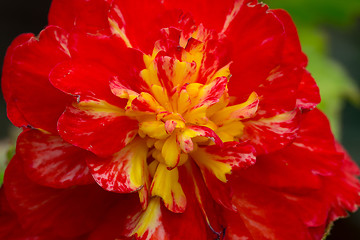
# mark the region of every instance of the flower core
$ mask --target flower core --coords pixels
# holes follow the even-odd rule
[[[256,113],[259,101],[257,94],[254,91],[244,103],[231,105],[231,99],[228,93],[227,84],[230,78],[230,62],[219,69],[215,68],[208,72],[202,65],[210,35],[201,25],[198,30],[194,31],[186,40],[183,34],[174,29],[166,29],[167,34],[179,34],[179,40],[175,56],[171,55],[162,49],[160,41],[157,42],[152,55],[142,55],[146,68],[140,71],[140,77],[143,82],[142,91],[137,92],[124,85],[119,79],[113,79],[110,86],[114,95],[127,100],[124,115],[137,120],[139,124],[138,133],[131,136],[134,140],[129,140],[130,144],[121,151],[127,151],[128,147],[135,146],[139,152],[147,153],[142,155],[143,160],[138,161],[146,161],[147,156],[152,156],[149,166],[150,175],[153,179],[150,190],[152,195],[162,197],[167,207],[171,210],[177,212],[181,212],[185,209],[184,201],[185,197],[181,187],[178,182],[179,175],[176,167],[185,164],[191,157],[199,166],[209,169],[221,182],[227,182],[225,174],[231,174],[231,164],[225,162],[208,160],[208,153],[204,147],[215,145],[223,148],[224,142],[238,142],[242,134],[244,126],[241,121],[253,117]]]

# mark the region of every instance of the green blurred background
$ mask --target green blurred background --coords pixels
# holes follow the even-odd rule
[[[335,135],[344,145],[356,162],[360,165],[360,96],[359,92],[360,80],[360,0],[339,1],[335,0],[266,0],[265,2],[273,8],[282,8],[287,10],[293,18],[297,26],[303,49],[309,59],[309,69],[320,87],[322,102],[319,107],[328,115]],[[1,69],[6,49],[17,35],[26,32],[39,33],[47,23],[47,15],[51,0],[39,0],[35,1],[23,0],[0,0],[0,65]],[[1,96],[0,105],[0,177],[1,180],[7,157],[14,149],[10,147],[15,142],[17,131],[6,118],[5,102]],[[360,211],[348,218],[337,221],[327,240],[360,240]]]

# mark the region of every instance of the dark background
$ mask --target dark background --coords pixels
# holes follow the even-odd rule
[[[47,15],[51,0],[0,0],[0,66],[2,70],[3,59],[7,48],[15,37],[21,33],[30,32],[37,34],[47,25]],[[360,15],[357,21],[351,28],[344,29],[337,27],[323,26],[330,36],[331,50],[331,56],[341,62],[345,67],[352,78],[356,80],[359,87],[360,77]],[[360,113],[359,109],[346,101],[344,108],[342,119],[343,127],[342,142],[346,148],[357,162],[360,163]],[[360,240],[360,211],[349,218],[338,220],[335,225],[328,240]],[[11,124],[6,117],[6,109],[4,100],[1,95],[0,102],[0,141],[8,138]]]

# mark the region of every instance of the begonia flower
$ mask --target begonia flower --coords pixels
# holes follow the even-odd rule
[[[7,51],[3,70],[2,83],[9,119],[23,130],[18,138],[16,152],[7,169],[0,197],[0,239],[78,239],[101,240],[130,239],[186,239],[313,240],[322,238],[334,220],[356,210],[360,200],[359,170],[332,134],[326,117],[316,107],[320,100],[317,84],[306,69],[307,59],[302,52],[295,27],[289,15],[284,10],[270,10],[267,5],[253,0],[195,1],[151,0],[54,0],[49,13],[49,24],[38,36],[23,34],[16,38]]]

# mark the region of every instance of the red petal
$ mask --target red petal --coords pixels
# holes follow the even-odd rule
[[[138,122],[123,115],[123,110],[107,103],[104,101],[87,101],[67,108],[63,115],[59,118],[58,129],[62,138],[74,145],[88,150],[100,156],[108,156],[120,150],[133,139],[137,132],[138,126]]]
[[[239,102],[242,102],[246,99],[240,99],[246,97],[264,81],[265,81],[269,74],[281,61],[281,53],[283,48],[284,38],[284,29],[282,24],[276,16],[272,12],[268,11],[268,7],[264,4],[257,4],[255,0],[248,3],[244,3],[240,8],[236,16],[225,33],[233,43],[233,62],[230,69],[232,76],[228,86],[230,95],[240,97]]]
[[[358,168],[345,156],[344,164],[342,166],[343,154],[342,150],[337,148],[326,117],[319,110],[313,110],[303,115],[303,120],[301,124],[297,139],[290,145],[280,151],[275,152],[271,154],[258,157],[257,163],[252,167],[241,173],[242,181],[255,182],[264,187],[274,189],[284,197],[285,197],[288,203],[292,204],[292,208],[307,226],[312,227],[327,226],[329,222],[340,216],[346,216],[346,210],[350,211],[354,211],[359,203],[360,184],[354,175],[358,173]]]
[[[284,10],[280,9],[275,9],[277,10],[270,10],[271,12],[275,14],[278,19],[280,20],[284,27],[286,36],[285,37],[285,43],[283,53],[283,58],[282,62],[286,64],[292,64],[301,67],[305,67],[307,64],[307,59],[306,55],[302,52],[300,43],[297,32],[296,27],[289,14]]]
[[[270,117],[286,112],[291,111],[296,108],[297,94],[298,94],[297,90],[304,70],[296,67],[282,65],[272,71],[264,82],[258,88],[254,90],[259,96],[260,100],[258,114],[264,117]]]
[[[261,118],[257,120],[252,120],[244,122],[245,127],[243,136],[240,138],[244,141],[247,141],[253,145],[256,149],[257,154],[269,153],[280,149],[291,143],[296,137],[297,132],[299,127],[300,115],[299,111],[293,110],[295,111],[286,112],[275,116],[270,118]]]
[[[55,189],[38,185],[27,178],[23,170],[21,160],[15,156],[10,163],[5,173],[4,186],[7,198],[11,207],[16,213],[23,228],[34,234],[40,234],[44,232],[48,232],[65,237],[77,237],[90,231],[100,222],[104,213],[114,201],[114,196],[106,192],[96,185],[93,184],[85,186],[74,187],[66,189]]]
[[[51,6],[48,19],[50,25],[60,26],[68,31],[70,31],[75,27],[83,31],[95,33],[102,31],[106,33],[110,33],[109,29],[109,25],[107,19],[107,13],[109,9],[110,1],[98,0],[54,0]]]
[[[348,216],[348,212],[355,212],[359,208],[360,202],[360,184],[358,178],[350,174],[343,169],[340,169],[343,171],[334,177],[330,177],[326,185],[326,192],[331,194],[324,195],[322,196],[323,200],[322,202],[330,202],[331,206],[331,210],[328,221],[333,221],[341,217]]]
[[[199,108],[204,106],[209,107],[217,103],[226,90],[226,86],[228,81],[227,77],[219,77],[210,83],[206,85],[200,90],[198,98],[198,104],[192,108],[195,108],[193,109]]]
[[[191,76],[195,73],[195,64],[190,63],[186,63],[186,68],[181,71],[178,69],[180,64],[179,60],[168,56],[157,55],[154,61],[156,68],[158,77],[161,84],[170,96],[174,93],[174,88],[178,85],[182,86],[184,84],[189,81]]]
[[[199,239],[216,239],[216,235],[210,231],[203,219],[200,211],[196,208],[197,206],[193,202],[192,207],[188,206],[186,211],[181,214],[173,213],[169,211],[163,206],[162,206],[159,198],[153,198],[150,203],[148,208],[142,215],[138,216],[138,214],[132,216],[131,222],[126,226],[136,234],[135,236],[140,240],[155,239],[183,240],[184,239],[194,240]]]
[[[253,240],[254,239],[251,235],[239,214],[232,211],[225,210],[223,215],[226,220],[226,232],[224,240],[243,239],[249,240]]]
[[[340,143],[336,142],[336,147],[338,151],[344,154],[343,166],[343,170],[355,176],[360,176],[360,169],[358,165],[357,165],[355,161],[353,161],[351,157],[347,152],[341,145]]]
[[[26,174],[35,182],[41,185],[57,188],[65,188],[76,185],[80,185],[94,183],[85,160],[93,155],[88,152],[75,147],[63,141],[59,136],[45,133],[38,130],[30,130],[24,132],[19,136],[17,144],[17,154],[23,161]]]
[[[145,68],[143,57],[143,53],[137,50],[127,48],[120,38],[113,36],[108,36],[99,34],[95,35],[82,33],[83,32],[73,31],[69,37],[69,49],[73,58],[102,65],[105,68],[109,70],[120,78],[130,82],[140,79],[139,74],[140,70]],[[137,83],[133,83],[131,84],[137,85]]]
[[[140,140],[132,140],[134,141],[124,147],[121,151],[106,159],[94,158],[88,160],[89,167],[96,182],[103,188],[108,191],[111,191],[123,193],[127,193],[135,191],[144,186],[145,182],[148,177],[147,164],[146,162],[148,149],[145,142]]]
[[[34,238],[34,239],[38,236],[34,236],[31,234],[26,233],[21,227],[20,223],[18,222],[16,214],[12,211],[7,201],[4,193],[3,188],[2,188],[0,192],[0,238],[3,240],[14,240],[12,239],[24,240],[28,238]]]
[[[21,112],[18,108],[16,103],[13,99],[13,90],[11,86],[12,77],[11,76],[12,67],[11,66],[12,56],[15,49],[19,46],[25,43],[34,36],[29,33],[27,34],[22,34],[15,38],[11,44],[7,49],[3,65],[3,70],[1,80],[1,86],[4,98],[6,102],[7,116],[9,119],[15,126],[20,127],[26,126],[29,124]]]
[[[211,120],[215,123],[220,126],[229,124],[230,123],[235,120],[242,120],[252,118],[257,114],[258,107],[259,103],[259,98],[258,96],[254,91],[248,98],[246,101],[240,104],[232,105],[233,106],[228,106],[216,112],[212,115],[211,116]]]
[[[321,176],[321,187],[316,191],[310,191],[306,194],[302,191],[287,193],[283,193],[283,196],[293,205],[295,210],[299,213],[299,215],[307,225],[312,227],[327,226],[332,221],[336,220],[337,218],[347,216],[349,211],[350,212],[356,211],[360,203],[360,184],[357,178],[345,170],[345,168],[341,168],[332,176]]]
[[[141,92],[132,102],[131,100],[131,109],[137,112],[150,113],[150,114],[153,113],[165,112],[164,109],[156,100],[151,94],[145,92]]]
[[[109,214],[104,223],[94,234],[94,238],[89,238],[92,240],[97,240],[96,236],[106,240],[111,240],[115,238],[126,239],[135,233],[136,239],[165,239],[178,240],[187,239],[191,240],[202,239],[215,239],[220,236],[211,231],[204,218],[202,212],[204,210],[211,221],[216,230],[222,233],[223,229],[221,226],[215,226],[216,221],[220,221],[221,215],[220,209],[215,210],[214,203],[211,199],[201,198],[205,196],[209,197],[198,171],[197,178],[202,182],[197,182],[199,189],[194,188],[195,184],[192,173],[194,169],[196,172],[196,166],[192,166],[190,171],[187,167],[181,166],[179,169],[180,182],[189,198],[188,204],[184,213],[178,214],[168,211],[161,203],[160,198],[153,198],[145,211],[141,211],[140,207],[135,208],[134,205],[137,201],[134,199],[126,205],[119,205],[113,210],[109,211]],[[194,194],[199,194],[202,196],[197,199]],[[200,210],[198,204],[201,204],[203,210]],[[120,228],[119,226],[125,226],[125,229]],[[201,203],[197,201],[205,201]]]
[[[13,54],[15,49],[25,43],[29,41],[33,36],[33,34],[29,33],[25,33],[27,34],[22,34],[17,37],[13,40],[11,44],[8,48],[6,52],[3,68],[2,82],[1,82],[4,93],[4,96],[5,100],[9,100],[8,99],[11,95],[11,89],[8,85],[10,84],[11,79],[8,79],[8,75],[7,75],[11,70],[11,63]]]
[[[236,212],[236,206],[232,203],[232,199],[233,193],[231,187],[227,184],[220,181],[210,170],[206,169],[202,169],[202,174],[207,187],[209,190],[213,199],[219,204],[226,209]]]
[[[228,184],[226,186],[227,179],[226,175],[231,173],[232,170],[247,168],[255,163],[256,159],[254,153],[254,149],[251,145],[246,145],[235,142],[225,142],[223,146],[221,147],[213,145],[206,147],[202,147],[192,153],[191,156],[200,168],[204,178],[206,185],[215,201],[227,208],[232,210],[236,210],[231,201],[232,194]]]
[[[157,0],[143,0],[139,1],[125,0],[115,0],[112,4],[111,9],[108,16],[113,29],[112,28],[113,33],[118,34],[118,30],[121,30],[134,48],[138,48],[147,53],[151,53],[154,47],[155,41],[161,38],[161,34],[160,29],[166,27],[178,25],[180,20],[181,12],[177,11],[166,11],[163,5]],[[139,21],[139,16],[141,16],[144,21]],[[114,28],[115,25],[117,29]]]
[[[209,198],[203,199],[196,197],[196,194],[205,194],[206,190],[204,184],[192,179],[193,175],[191,173],[197,174],[197,179],[202,181],[198,171],[194,169],[197,167],[193,165],[191,168],[195,171],[187,170],[185,166],[179,167],[179,174],[180,176],[179,181],[182,186],[187,197],[187,206],[185,212],[181,214],[175,214],[162,207],[162,219],[165,231],[168,235],[168,239],[180,240],[185,239],[193,240],[200,239],[215,239],[219,238],[221,239],[224,229],[221,225],[222,221],[221,210],[215,207],[216,203]],[[194,180],[198,184],[199,192],[197,192]],[[201,206],[200,199],[207,202]],[[209,197],[208,191],[205,196]],[[217,214],[215,219],[213,214]],[[188,231],[184,231],[185,228]]]
[[[231,42],[228,41],[228,39],[219,37],[216,32],[212,32],[208,39],[206,39],[204,50],[204,55],[201,64],[200,71],[199,75],[203,78],[197,81],[201,83],[206,83],[209,79],[215,72],[231,62],[232,60],[232,51],[233,51]],[[191,38],[188,43],[189,44]],[[225,76],[228,77],[230,76]]]
[[[29,125],[28,121],[25,119],[22,113],[17,106],[16,102],[15,102],[11,99],[7,101],[6,106],[7,116],[12,123],[13,124],[17,127],[25,127]]]
[[[304,190],[309,191],[309,189],[317,189],[321,187],[321,179],[315,174],[308,170],[308,167],[304,168],[301,156],[299,159],[295,153],[290,155],[283,152],[288,150],[281,150],[281,152],[259,156],[257,157],[257,161],[255,165],[245,171],[241,171],[241,176],[247,180],[271,187],[289,191],[299,191]]]
[[[28,123],[34,127],[43,129],[55,133],[56,131],[56,124],[59,117],[64,110],[66,106],[72,99],[56,89],[49,83],[48,78],[49,73],[56,64],[69,58],[69,53],[67,47],[67,37],[65,32],[61,29],[50,26],[41,32],[38,38],[33,36],[28,41],[17,47],[12,51],[12,55],[7,58],[9,62],[5,63],[5,67],[10,69],[4,70],[4,80],[6,81],[7,89],[11,89],[11,96],[7,96],[7,100],[13,102],[10,106],[14,107],[16,106]],[[12,110],[9,114],[15,114]],[[17,117],[9,116],[16,119]],[[25,122],[19,121],[23,124]]]
[[[152,182],[150,190],[152,196],[157,196],[161,197],[163,201],[166,208],[175,213],[182,213],[186,210],[187,200],[182,188],[181,184],[179,182],[179,173],[178,168],[176,168],[169,170],[165,164],[160,163],[157,167]]]
[[[78,102],[87,99],[99,99],[104,100],[115,105],[122,106],[126,105],[122,100],[114,96],[110,90],[109,81],[112,77],[112,73],[108,70],[100,65],[92,63],[79,61],[75,61],[71,60],[58,64],[51,72],[49,77],[50,81],[55,87],[64,92],[72,95],[79,96]]]
[[[125,235],[132,230],[126,229],[128,223],[135,215],[139,214],[142,210],[140,205],[138,201],[138,198],[136,194],[126,194],[126,196],[115,204],[106,214],[106,216],[95,230],[92,232],[87,240],[112,240],[116,239],[123,240],[130,240],[134,238],[127,238]]]
[[[222,146],[223,144],[223,143],[217,134],[211,129],[207,127],[203,126],[192,125],[187,127],[187,129],[191,131],[194,131],[194,135],[208,138],[217,145]],[[186,131],[183,132],[186,133]]]
[[[40,234],[35,234],[30,231],[23,229],[16,215],[12,210],[9,205],[6,199],[3,189],[0,189],[0,207],[1,205],[0,214],[0,239],[5,240],[47,240],[51,239],[62,240],[78,240],[83,239],[82,237],[70,238],[64,238],[55,234],[47,232]]]
[[[163,3],[169,8],[173,8],[182,9],[186,13],[191,13],[196,20],[197,24],[204,23],[205,27],[211,29],[216,29],[219,33],[222,29],[227,16],[233,9],[234,5],[234,0],[226,0],[221,2],[214,0],[203,0],[195,1],[185,0],[181,1],[171,0],[167,0]],[[236,2],[242,2],[240,1],[235,1]]]
[[[318,191],[309,193],[305,198],[302,194],[293,193],[285,196],[298,208],[301,216],[310,226],[328,225],[329,221],[333,221],[339,217],[346,216],[348,211],[355,211],[360,202],[360,184],[358,180],[354,175],[358,174],[358,169],[351,161],[345,152],[345,159],[343,150],[338,148],[331,133],[329,124],[325,116],[319,110],[314,110],[304,115],[304,119],[300,130],[298,139],[288,148],[284,154],[290,158],[298,161],[298,166],[320,176],[322,184]],[[314,212],[309,206],[318,206],[318,211]]]
[[[219,236],[219,237],[223,234],[225,225],[223,220],[222,215],[223,210],[221,206],[215,203],[212,199],[212,197],[204,181],[201,173],[197,167],[194,162],[190,161],[186,166],[185,164],[186,170],[182,167],[179,168],[181,175],[180,181],[185,190],[189,200],[189,204],[191,204],[193,200],[191,198],[195,199],[199,206],[207,224],[213,232]]]
[[[21,226],[17,219],[16,215],[11,209],[4,193],[4,189],[2,187],[0,190],[0,238],[4,240],[19,239],[25,238],[25,233],[21,230]]]
[[[238,217],[241,218],[253,239],[286,240],[290,239],[303,240],[313,239],[309,233],[307,226],[302,222],[298,212],[294,211],[293,206],[287,202],[288,201],[277,192],[259,185],[252,184],[249,182],[239,179],[239,180],[232,182],[234,193],[233,199],[238,211]],[[230,221],[231,224],[232,219]]]
[[[316,107],[316,105],[320,103],[321,100],[320,95],[319,89],[315,81],[309,72],[305,71],[302,77],[302,79],[299,86],[297,94],[297,107],[298,107],[304,110],[310,110]]]
[[[149,87],[145,81],[141,78],[140,78],[137,70],[135,70],[133,75],[133,73],[126,74],[128,73],[125,72],[120,76],[113,77],[110,81],[110,87],[113,94],[119,97],[124,97],[123,93],[126,92],[129,94],[137,95],[141,92],[149,92]]]
[[[331,131],[329,123],[325,115],[317,109],[302,115],[302,119],[297,139],[294,142],[284,154],[296,155],[298,159],[302,159],[301,165],[307,163],[305,166],[309,166],[313,173],[320,175],[331,175],[342,165],[344,156],[343,157],[343,152],[338,152],[335,146],[335,141]]]

